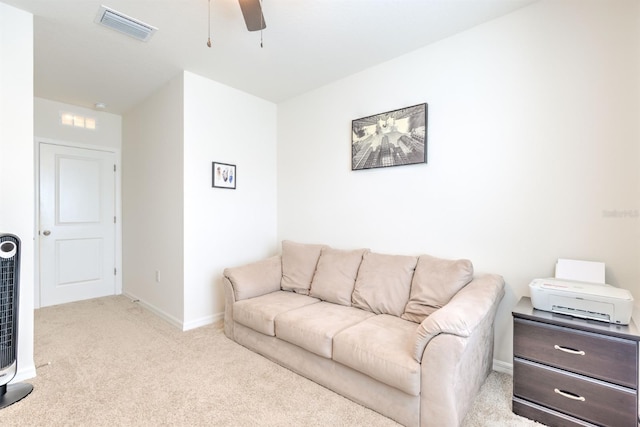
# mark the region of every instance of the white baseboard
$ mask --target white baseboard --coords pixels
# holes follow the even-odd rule
[[[513,375],[513,364],[494,359],[493,362],[493,370],[511,375]]]
[[[189,330],[208,325],[223,319],[225,313],[212,314],[214,315],[205,316],[199,319],[194,320],[184,323],[182,327],[183,331]]]
[[[136,296],[126,292],[123,292],[122,296],[123,295],[135,302],[136,302],[146,309],[150,311],[156,315],[160,317],[174,326],[182,330],[183,326],[182,321],[169,314],[153,305],[146,302],[142,300]]]
[[[165,320],[176,327],[184,331],[193,329],[210,324],[223,319],[225,313],[220,313],[202,317],[188,322],[184,322],[178,319],[153,305],[148,303],[129,293],[124,292],[123,295],[139,304],[146,309]]]

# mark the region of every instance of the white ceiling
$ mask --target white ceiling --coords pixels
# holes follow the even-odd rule
[[[211,22],[212,48],[207,48],[208,22],[208,0],[0,0],[5,3],[33,13],[35,34],[34,39],[35,96],[90,108],[97,102],[106,102],[108,112],[122,114],[184,69],[274,102],[279,102],[347,76],[528,5],[536,0],[262,0],[267,27],[262,33],[264,48],[260,47],[261,33],[247,31],[237,0],[211,0]],[[145,43],[93,23],[101,4],[159,28],[151,40]]]

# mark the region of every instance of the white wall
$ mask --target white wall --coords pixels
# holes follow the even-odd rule
[[[34,98],[35,136],[66,142],[110,148],[117,152],[122,148],[122,116],[103,111],[99,111],[41,98]],[[91,130],[63,125],[59,122],[61,114],[66,112],[96,119],[96,130]]]
[[[183,80],[181,75],[169,82],[162,88],[123,116],[122,182],[123,194],[123,293],[138,299],[149,308],[176,325],[181,327],[183,316],[183,281],[184,273],[183,254],[183,189],[184,185],[183,148]],[[156,281],[156,270],[160,276],[160,282]]]
[[[221,318],[224,306],[221,278],[223,268],[263,258],[276,252],[276,105],[191,73],[185,72],[124,116],[123,159],[123,179],[124,247],[123,251],[124,291],[184,330],[190,329]],[[235,164],[237,168],[237,189],[212,189],[212,161]],[[160,282],[156,281],[156,271],[160,272]]]
[[[222,317],[224,306],[221,277],[224,268],[260,259],[277,252],[276,227],[276,105],[191,73],[184,72],[184,219],[184,264],[185,268],[184,289],[185,318],[183,328],[189,329]],[[236,164],[236,190],[212,188],[212,161]]]
[[[573,258],[606,262],[608,283],[631,289],[636,299],[640,299],[640,96],[640,3],[634,0],[544,0],[516,12],[278,105],[278,239],[325,243],[341,248],[367,247],[383,253],[424,254],[473,260],[476,271],[502,273],[508,287],[496,322],[496,358],[506,364],[512,363],[511,310],[521,295],[528,295],[527,285],[533,278],[553,275],[556,258]],[[429,103],[428,164],[351,172],[350,167],[350,120],[422,102]]]
[[[34,240],[34,176],[33,147],[33,15],[0,3],[0,233],[13,233],[21,239],[20,270],[20,296],[17,365],[18,371],[14,381],[21,381],[35,376],[35,368],[33,358],[33,334]]]

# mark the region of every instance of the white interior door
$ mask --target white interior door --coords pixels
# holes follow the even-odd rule
[[[47,306],[115,294],[115,154],[111,152],[40,143],[40,222],[39,236],[40,242],[40,306]]]

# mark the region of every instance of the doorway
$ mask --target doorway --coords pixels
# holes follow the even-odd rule
[[[39,259],[39,305],[41,307],[116,294],[116,221],[116,170],[117,158],[115,152],[103,149],[63,145],[40,141],[38,145],[39,151],[39,219],[38,239]]]

